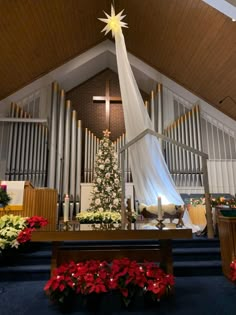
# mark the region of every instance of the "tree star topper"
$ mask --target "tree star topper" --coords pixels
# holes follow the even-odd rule
[[[103,130],[104,137],[108,137],[109,138],[111,132],[107,129],[104,131]]]
[[[119,13],[116,16],[115,14],[115,10],[113,6],[111,4],[111,15],[110,15],[105,12],[104,12],[107,17],[107,19],[105,18],[99,18],[100,21],[107,23],[107,24],[102,31],[103,32],[104,30],[105,34],[105,35],[110,31],[112,31],[112,37],[115,37],[116,34],[121,32],[121,27],[123,27],[128,28],[127,23],[123,22],[122,23],[123,18],[127,15],[123,15],[122,17],[123,10]]]

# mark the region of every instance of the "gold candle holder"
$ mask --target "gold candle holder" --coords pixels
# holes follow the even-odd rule
[[[160,230],[162,230],[165,226],[166,225],[162,222],[165,220],[161,219],[157,219],[157,222],[156,227]]]

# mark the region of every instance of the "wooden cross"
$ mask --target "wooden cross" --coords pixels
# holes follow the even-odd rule
[[[94,102],[100,102],[98,103],[105,102],[105,106],[106,120],[106,126],[105,126],[109,131],[110,129],[110,104],[115,103],[122,103],[121,97],[116,97],[110,96],[109,85],[109,81],[106,81],[106,87],[105,96],[94,96],[93,99]]]

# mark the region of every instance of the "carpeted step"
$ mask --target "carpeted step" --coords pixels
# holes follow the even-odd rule
[[[222,266],[221,261],[217,260],[208,260],[206,261],[175,261],[174,264],[174,276],[205,276],[222,275]]]
[[[173,248],[207,248],[205,247],[211,248],[215,247],[220,248],[220,242],[218,238],[208,239],[205,237],[199,237],[193,236],[193,239],[185,239],[173,240],[172,243]]]
[[[208,239],[205,237],[193,237],[193,239],[187,240],[172,240],[173,250],[174,272],[174,276],[195,276],[200,275],[204,276],[217,275],[222,275],[221,259],[220,254],[220,246],[219,239]],[[37,280],[39,279],[48,280],[50,276],[50,269],[52,250],[52,246],[51,242],[32,243],[27,250],[18,253],[11,258],[7,263],[0,259],[0,281],[17,280]],[[91,242],[84,241],[82,242],[64,242],[63,248],[74,246],[81,248],[86,248],[87,246],[94,247],[99,243],[95,241]],[[124,241],[119,246],[119,242],[104,241],[103,243],[105,247],[110,246],[118,247],[125,244],[126,247],[135,246],[135,241]],[[159,242],[156,240],[147,241],[143,240],[142,245],[145,249],[145,244],[149,246],[156,246]]]
[[[47,281],[50,277],[50,265],[31,265],[33,266],[27,265],[19,265],[17,266],[8,266],[0,267],[0,282],[3,281],[26,281],[43,280]]]
[[[201,247],[197,248],[174,248],[173,251],[173,260],[176,261],[193,261],[191,260],[198,261],[207,260],[211,261],[212,260],[216,260],[220,261],[221,257],[220,248],[216,247]]]

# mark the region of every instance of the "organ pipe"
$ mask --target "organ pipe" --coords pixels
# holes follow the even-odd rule
[[[20,178],[19,178],[21,181],[24,180],[24,171],[26,167],[25,166],[27,153],[26,150],[27,129],[27,124],[23,123],[22,132],[22,148],[21,153],[20,170]],[[24,111],[23,118],[27,118],[27,113],[25,112]]]
[[[64,156],[64,163],[63,182],[63,194],[65,194],[65,195],[69,193],[69,176],[70,160],[70,156],[71,136],[71,103],[68,99],[66,102],[66,103],[65,130],[65,137]]]
[[[59,113],[58,137],[57,146],[57,157],[56,162],[57,160],[56,169],[56,183],[55,187],[59,193],[61,200],[62,198],[62,183],[63,175],[62,177],[63,172],[64,150],[64,145],[65,125],[65,94],[64,90],[61,90],[60,92]]]
[[[13,123],[10,123],[9,134],[8,152],[7,159],[6,175],[6,179],[9,180],[11,179],[11,173],[10,175],[11,169],[11,160],[13,147],[12,142],[13,144],[14,125]],[[15,108],[15,104],[13,103],[11,103],[11,107],[10,114],[11,117],[14,117]]]
[[[80,193],[81,175],[81,160],[82,154],[81,150],[82,146],[82,124],[81,120],[78,120],[77,125],[77,159],[76,178],[76,199],[77,203],[79,203],[79,202],[81,198]],[[78,213],[79,209],[79,204],[76,205],[76,213]]]
[[[57,82],[53,82],[52,87],[52,97],[51,112],[51,116],[50,137],[50,143],[49,164],[49,170],[48,183],[48,187],[53,188],[55,187],[55,178],[56,170],[55,165],[56,157],[57,137],[57,119],[58,105],[57,107],[58,101],[58,86]]]
[[[85,139],[84,154],[84,182],[87,182],[87,166],[88,168],[87,163],[87,150],[88,134],[88,130],[89,129],[85,128]]]
[[[76,156],[77,148],[76,149],[77,141],[77,114],[75,110],[73,110],[72,113],[71,135],[71,143],[70,162],[70,187],[69,191],[70,193],[71,199],[74,203],[76,200],[76,184],[75,180],[76,180],[75,176],[76,172],[76,166],[77,160]]]

